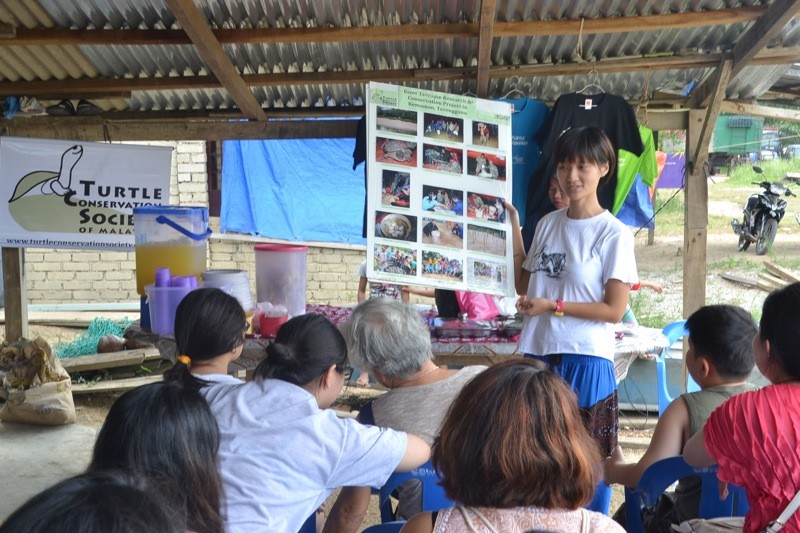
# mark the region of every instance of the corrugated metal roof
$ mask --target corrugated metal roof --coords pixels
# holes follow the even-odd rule
[[[213,28],[332,27],[438,23],[477,22],[481,1],[415,0],[275,0],[195,0]],[[478,38],[454,38],[409,41],[227,44],[223,48],[241,73],[306,72],[467,66],[477,64]],[[2,48],[0,56],[0,81],[208,75],[209,70],[193,45],[81,46],[19,46]],[[594,60],[688,50],[712,53],[731,49],[750,23],[711,27],[604,34],[503,37],[494,39],[491,56],[493,65],[548,64],[575,61],[579,56],[586,60],[587,75]],[[179,27],[163,0],[0,0],[0,21],[26,28],[117,29],[158,29]],[[554,0],[498,2],[497,22],[593,18],[692,12],[759,5],[758,1],[681,0],[664,2],[656,0],[585,0],[566,2]],[[102,106],[144,111],[201,109],[222,110],[236,107],[224,88],[184,90],[134,91],[129,100],[102,101]],[[265,107],[339,105],[356,103],[365,96],[363,83],[253,87],[255,98]],[[661,71],[602,74],[599,78],[604,90],[632,99],[642,98],[643,90],[679,92],[692,80],[699,81],[710,73],[710,67]],[[497,98],[516,88],[533,97],[549,100],[585,86],[586,74],[577,75],[491,79],[490,95]],[[728,89],[729,98],[749,98],[761,95],[787,71],[789,65],[747,67]],[[414,82],[417,87],[453,93],[475,91],[475,81]],[[800,25],[792,21],[777,37],[782,46],[795,46],[800,40]]]

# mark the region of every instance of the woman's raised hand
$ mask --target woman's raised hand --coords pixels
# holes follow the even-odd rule
[[[519,226],[520,224],[519,214],[517,210],[510,201],[504,200],[503,204],[507,211],[508,216],[513,225]]]

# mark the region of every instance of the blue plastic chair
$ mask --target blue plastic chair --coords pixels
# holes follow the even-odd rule
[[[669,345],[659,354],[655,357],[657,378],[658,406],[658,411],[660,417],[666,408],[673,400],[668,390],[667,383],[666,354],[668,354],[672,346],[680,339],[688,335],[688,331],[685,326],[686,320],[680,320],[671,323],[664,327],[662,331],[663,335],[668,339]],[[701,390],[691,376],[687,376],[687,392],[693,392]]]
[[[383,524],[393,521],[390,497],[393,491],[404,482],[411,479],[419,479],[422,483],[422,511],[433,511],[453,506],[453,502],[447,498],[442,487],[438,484],[439,480],[438,473],[429,461],[408,473],[394,473],[379,491],[379,505],[381,512],[381,520]]]
[[[374,525],[369,527],[365,529],[362,533],[398,533],[406,522],[404,521],[395,521]]]
[[[641,515],[641,509],[655,504],[662,493],[680,478],[691,475],[699,475],[702,481],[700,506],[698,518],[708,518],[738,516],[744,516],[750,508],[743,488],[730,485],[728,497],[724,500],[720,500],[716,473],[718,467],[692,467],[685,462],[681,455],[656,462],[645,471],[635,489],[625,488],[626,522],[627,533],[644,533]]]

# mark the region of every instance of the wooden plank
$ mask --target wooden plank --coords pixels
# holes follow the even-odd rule
[[[800,122],[800,111],[795,110],[741,102],[729,101],[723,101],[720,112],[734,114],[741,114],[745,115],[783,120],[794,122]]]
[[[785,268],[778,265],[776,265],[769,261],[764,261],[764,266],[771,272],[782,279],[791,283],[800,282],[800,275]]]
[[[141,365],[144,361],[144,356],[141,350],[132,350],[130,351],[125,351],[88,355],[59,359],[60,363],[69,373],[89,370],[106,369],[126,366]]]
[[[771,285],[763,280],[759,280],[757,284],[758,288],[767,292],[771,292],[776,289]]]
[[[707,109],[706,114],[692,160],[692,172],[695,173],[702,168],[707,160],[710,144],[713,134],[715,124],[720,111],[720,108],[725,96],[725,90],[728,84],[733,63],[732,59],[724,59],[717,69],[714,85],[714,89],[709,107]]]
[[[375,42],[438,39],[474,38],[479,36],[479,25],[475,23],[378,25],[362,27],[268,28],[212,29],[214,35],[221,44],[356,42]],[[58,28],[21,28],[16,28],[16,37],[0,39],[0,46],[85,45],[184,45],[192,42],[184,30],[175,29],[153,30],[132,29],[122,30],[108,29],[86,30],[74,30]],[[752,6],[682,13],[585,19],[583,23],[583,35],[628,32],[652,31],[739,24],[757,20],[766,10],[766,6]],[[540,35],[576,35],[581,32],[581,20],[540,20],[495,22],[494,37],[514,37]]]
[[[163,381],[163,378],[160,374],[155,376],[150,376],[112,380],[100,381],[92,383],[73,383],[71,387],[73,394],[81,394],[100,393],[117,392],[130,390],[140,386]]]
[[[725,272],[718,274],[722,278],[730,281],[743,284],[752,287],[756,287],[759,283],[755,280],[749,279]]]
[[[102,141],[108,138],[114,141],[169,140],[279,139],[316,138],[355,138],[357,120],[337,120],[315,121],[309,120],[289,121],[285,120],[261,122],[229,121],[207,121],[203,122],[181,121],[106,122],[97,116],[92,120],[79,120],[69,117],[74,120],[33,120],[17,121],[7,128],[9,135],[21,137],[68,139],[83,141]]]
[[[734,80],[737,76],[756,56],[792,19],[800,8],[800,0],[776,0],[769,4],[767,9],[743,35],[738,38],[737,43],[732,51],[733,63],[729,80]],[[714,82],[708,78],[695,88],[690,97],[689,107],[705,107],[714,92]]]
[[[259,102],[241,77],[241,73],[236,68],[214,35],[205,17],[196,5],[193,0],[164,0],[197,49],[199,54],[228,92],[237,105],[249,119],[263,121],[267,119],[262,110]]]
[[[491,58],[491,54],[493,38],[493,27],[495,20],[495,0],[481,0],[481,6],[479,20],[478,61],[477,68],[477,96],[481,98],[488,98],[489,76],[489,68],[492,62]]]
[[[789,283],[784,280],[780,278],[764,272],[759,272],[758,275],[760,281],[762,281],[770,286],[774,289],[780,289],[785,287]]]
[[[28,325],[28,316],[24,259],[24,249],[3,247],[2,252],[3,282],[4,292],[5,340],[10,343],[29,336]]]

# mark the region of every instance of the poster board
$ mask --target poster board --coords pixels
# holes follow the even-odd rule
[[[168,204],[172,148],[131,145],[7,137],[0,140],[0,197],[6,200],[0,208],[0,246],[12,248],[59,248],[133,250],[135,241],[133,217],[133,207]]]
[[[511,226],[501,200],[511,200],[512,182],[512,151],[511,119],[513,107],[508,103],[379,83],[369,83],[367,89],[367,278],[375,281],[512,296],[514,292],[514,276]]]

